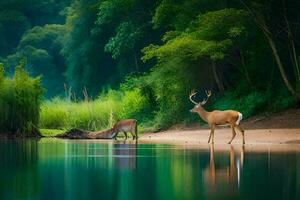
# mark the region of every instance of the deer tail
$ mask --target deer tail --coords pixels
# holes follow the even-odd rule
[[[238,118],[236,122],[236,125],[240,125],[239,124],[243,118],[242,114],[239,112],[238,113]]]

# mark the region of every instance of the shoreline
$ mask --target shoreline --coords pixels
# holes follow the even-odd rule
[[[253,145],[260,144],[264,145],[271,144],[285,144],[292,145],[290,144],[300,145],[300,128],[287,129],[289,128],[285,128],[283,129],[253,129],[245,130],[245,139],[246,145]],[[167,143],[188,144],[192,145],[199,144],[208,144],[207,141],[210,133],[210,129],[200,129],[198,130],[172,130],[156,133],[145,133],[140,136],[139,139],[140,142]],[[215,135],[214,140],[215,144],[226,144],[230,139],[232,135],[230,128],[215,129]],[[232,146],[237,144],[242,145],[242,139],[241,135],[238,131],[236,136],[232,142]]]

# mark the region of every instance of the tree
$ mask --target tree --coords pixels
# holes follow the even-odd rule
[[[159,63],[163,63],[174,58],[184,61],[185,60],[194,60],[209,59],[211,62],[212,74],[220,91],[224,91],[224,87],[219,74],[222,73],[217,68],[217,62],[225,59],[225,54],[230,54],[232,48],[241,35],[245,35],[245,20],[247,16],[247,13],[241,10],[231,9],[225,9],[217,11],[211,12],[199,16],[197,20],[193,21],[185,31],[181,33],[168,32],[164,37],[165,44],[161,46],[153,45],[148,46],[144,50],[145,55],[143,57],[145,61],[155,57],[157,58]]]
[[[62,47],[62,39],[65,32],[65,29],[63,25],[51,24],[53,25],[46,25],[42,27],[37,26],[29,30],[23,35],[17,48],[16,53],[6,56],[8,57],[4,60],[6,67],[7,65],[8,72],[13,73],[14,69],[13,69],[19,62],[25,58],[27,62],[25,66],[33,76],[43,75],[42,83],[44,87],[52,89],[48,90],[46,94],[48,98],[63,92],[63,85],[64,79],[63,74],[65,70],[65,64],[63,58],[60,54]]]
[[[296,40],[298,34],[297,29],[298,25],[297,21],[297,11],[300,7],[300,2],[296,1],[272,1],[257,0],[255,1],[242,1],[244,5],[249,11],[252,15],[253,20],[254,20],[265,36],[266,40],[267,40],[276,62],[279,71],[281,75],[283,81],[286,87],[292,95],[296,96],[299,101],[300,96],[292,84],[287,72],[289,65],[293,65],[296,84],[294,85],[300,85],[300,77],[298,61],[297,56],[297,48],[299,48],[299,44],[297,44],[297,38]],[[286,59],[284,54],[280,53],[280,49],[283,44],[284,47],[287,43],[288,45],[290,56],[290,60]],[[296,19],[292,19],[294,16]],[[286,61],[286,64],[283,62]]]
[[[153,30],[151,25],[152,13],[156,5],[156,1],[146,0],[108,0],[101,2],[99,8],[98,17],[96,22],[97,26],[94,30],[94,34],[101,38],[103,30],[112,30],[105,46],[105,52],[111,53],[112,57],[116,62],[116,67],[114,71],[115,77],[118,82],[122,80],[128,73],[148,71],[149,67],[147,64],[140,62],[141,53],[140,52],[143,47],[155,41],[158,37],[160,35],[159,30]]]

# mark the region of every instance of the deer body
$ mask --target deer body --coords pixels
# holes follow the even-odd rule
[[[192,97],[197,94],[193,91],[190,95],[190,98],[191,102],[195,104],[194,108],[190,110],[190,112],[197,113],[198,113],[203,120],[208,123],[209,127],[210,127],[211,131],[208,142],[209,143],[212,137],[212,143],[214,143],[214,132],[215,126],[219,126],[230,125],[232,130],[232,137],[230,141],[228,143],[230,144],[236,135],[235,128],[239,130],[242,134],[243,140],[243,144],[245,144],[244,135],[244,131],[243,129],[239,127],[239,124],[242,119],[242,115],[240,112],[233,110],[226,110],[222,111],[220,110],[216,110],[209,112],[205,110],[202,106],[206,103],[211,94],[211,92],[210,91],[206,91],[207,97],[207,99],[202,101],[198,103],[193,100]]]
[[[229,125],[232,123],[236,123],[234,124],[238,125],[242,118],[242,114],[241,113],[234,110],[225,110],[223,111],[219,110],[215,110],[211,112],[209,112],[205,111],[202,107],[199,109],[195,109],[195,112],[197,112],[203,120],[209,124],[222,125]],[[202,111],[200,111],[200,109],[204,110]]]
[[[123,132],[125,136],[125,140],[127,140],[127,134],[129,131],[132,135],[133,137],[133,141],[134,139],[138,139],[137,134],[137,120],[133,119],[125,119],[127,120],[123,120],[116,122],[111,130],[111,131],[113,134],[113,138],[116,139],[119,132]]]

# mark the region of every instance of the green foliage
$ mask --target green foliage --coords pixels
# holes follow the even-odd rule
[[[269,94],[265,92],[254,91],[244,96],[240,97],[239,97],[233,92],[229,92],[225,94],[224,95],[224,96],[219,98],[215,101],[213,105],[215,109],[224,110],[228,109],[228,108],[240,111],[243,115],[243,117],[247,118],[253,115],[258,114],[263,110],[264,110],[268,103],[269,98]]]
[[[39,109],[43,93],[43,89],[40,85],[40,77],[34,78],[30,78],[27,72],[25,72],[21,65],[17,66],[14,74],[13,78],[4,78],[4,69],[3,64],[0,68],[0,111],[1,115],[0,124],[0,133],[2,134],[28,136],[37,135],[38,131],[37,127],[39,122]]]
[[[127,52],[130,51],[134,51],[135,47],[135,44],[141,36],[141,33],[137,27],[136,27],[132,24],[128,22],[123,22],[125,23],[120,24],[116,31],[117,33],[115,37],[110,38],[109,42],[105,45],[105,51],[110,52],[112,53],[112,57],[115,59]]]
[[[18,44],[18,42],[24,32],[29,28],[30,24],[26,16],[22,13],[16,10],[0,10],[0,56],[5,56],[12,52],[13,48],[15,48]]]
[[[24,34],[19,44],[17,54],[9,55],[5,61],[9,65],[13,65],[19,62],[22,58],[27,58],[27,63],[26,67],[34,76],[41,75],[43,76],[42,82],[43,86],[51,89],[46,92],[47,97],[55,95],[62,93],[63,89],[63,83],[65,80],[63,74],[65,70],[63,57],[59,54],[62,47],[62,39],[66,28],[62,25],[58,25],[54,24],[52,25],[46,25],[42,27],[38,26],[31,29]]]
[[[241,10],[228,9],[218,11],[210,12],[199,16],[197,20],[193,21],[188,29],[181,34],[178,34],[170,39],[170,32],[164,38],[165,44],[159,46],[151,45],[143,49],[144,54],[143,60],[145,61],[155,57],[161,62],[164,62],[175,57],[183,60],[187,59],[191,60],[195,60],[203,57],[207,57],[213,60],[222,60],[228,51],[233,45],[234,39],[240,36],[244,33],[244,20],[247,16],[247,13]]]
[[[226,7],[226,1],[220,0],[162,0],[158,5],[155,10],[152,21],[155,28],[161,27],[173,29],[178,30],[182,30],[186,29],[190,22],[196,18],[200,13],[207,12],[213,10],[217,10]]]
[[[278,112],[286,109],[290,107],[295,103],[292,97],[287,95],[286,90],[282,87],[272,92],[270,88],[265,91],[258,91],[260,90],[252,91],[245,95],[241,96],[237,93],[233,91],[227,92],[220,97],[217,97],[213,102],[211,109],[215,109],[224,110],[229,108],[237,110],[242,113],[244,118],[250,117],[254,115],[257,115],[265,111]]]
[[[112,57],[104,53],[105,40],[110,32],[111,31],[107,29],[103,31],[101,36],[97,37],[92,32],[96,26],[95,22],[97,18],[97,12],[98,0],[80,0],[78,1],[74,1],[68,9],[66,13],[66,24],[65,24],[67,32],[64,37],[63,44],[62,55],[64,56],[67,67],[65,74],[68,83],[72,88],[75,91],[80,94],[84,87],[87,87],[92,95],[97,95],[101,85],[104,85],[111,73],[110,66],[114,65]]]
[[[156,121],[161,123],[161,126],[168,126],[175,123],[178,123],[188,118],[188,97],[187,95],[192,88],[197,88],[202,85],[211,87],[212,78],[211,61],[220,61],[225,59],[225,55],[230,53],[230,51],[237,39],[244,31],[243,21],[247,14],[242,11],[234,9],[225,9],[219,11],[209,12],[200,16],[190,24],[189,28],[180,34],[177,32],[170,32],[165,36],[163,45],[150,45],[143,49],[143,60],[146,61],[156,58],[158,62],[157,66],[153,68],[147,79],[154,92],[159,105]]]
[[[299,93],[299,45],[296,39],[300,36],[298,31],[300,2],[294,1],[289,2],[272,0],[268,1],[254,0],[248,1],[208,0],[66,0],[59,1],[45,0],[41,1],[35,0],[11,1],[0,1],[0,59],[6,66],[5,70],[8,75],[14,74],[14,68],[22,59],[27,61],[25,68],[32,76],[43,75],[42,83],[47,89],[46,97],[61,96],[43,103],[40,126],[44,128],[57,128],[61,129],[74,127],[93,130],[109,127],[118,119],[129,118],[137,118],[143,127],[166,128],[175,123],[189,122],[197,118],[188,112],[192,105],[188,100],[188,94],[191,89],[212,89],[217,98],[212,103],[208,109],[238,109],[247,117],[267,111],[277,111],[291,107],[294,103],[293,97],[287,92],[282,78],[285,74],[291,86]],[[2,95],[7,93],[7,102],[13,101],[14,95],[6,91],[14,90],[14,84],[7,84],[18,80],[5,78],[4,71],[0,77]],[[64,82],[67,88],[76,93],[77,99],[72,101],[62,99]],[[270,45],[270,37],[274,42],[283,70],[279,70]],[[83,91],[88,91],[91,98],[81,102]],[[16,74],[24,78],[17,70]],[[20,83],[17,88],[22,87]],[[108,88],[119,88],[113,90]]]

